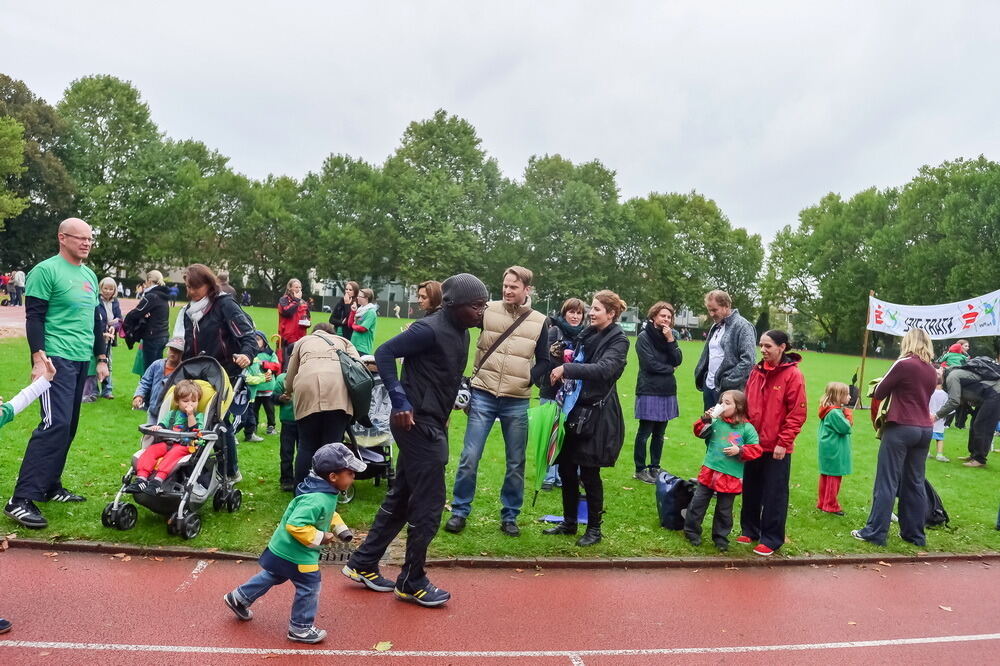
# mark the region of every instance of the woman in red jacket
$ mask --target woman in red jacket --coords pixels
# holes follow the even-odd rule
[[[293,344],[306,335],[310,324],[309,305],[302,297],[302,285],[299,280],[294,278],[288,281],[285,294],[280,298],[277,306],[279,317],[278,334],[281,339],[281,353],[282,369],[287,367]]]
[[[744,545],[759,542],[752,552],[762,556],[770,556],[784,544],[788,503],[790,468],[795,439],[804,424],[807,409],[804,377],[798,367],[802,356],[789,352],[789,337],[784,331],[770,330],[760,336],[761,361],[753,367],[745,389],[748,407],[749,421],[757,431],[763,452],[761,458],[745,463],[742,509],[740,518],[742,534],[736,541]]]

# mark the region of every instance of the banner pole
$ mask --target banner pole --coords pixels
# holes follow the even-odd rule
[[[866,310],[865,327],[863,339],[863,344],[861,364],[859,376],[859,394],[857,408],[864,409],[862,398],[865,396],[864,385],[865,366],[869,339],[869,330],[867,326],[871,316],[870,307],[870,299]],[[874,290],[870,290],[869,295],[870,298],[874,296]]]

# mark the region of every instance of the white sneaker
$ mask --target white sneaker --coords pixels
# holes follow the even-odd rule
[[[245,438],[244,442],[263,442],[264,438],[259,435],[255,434]]]
[[[944,463],[950,462],[950,459],[946,457],[942,454],[937,454],[934,459],[940,462],[946,462]]]

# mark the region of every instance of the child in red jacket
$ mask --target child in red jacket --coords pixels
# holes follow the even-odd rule
[[[713,542],[720,551],[727,551],[729,544],[728,537],[733,527],[733,506],[735,497],[741,493],[744,462],[760,457],[761,451],[756,430],[747,420],[746,397],[742,391],[730,390],[721,394],[719,404],[704,413],[694,425],[694,434],[706,440],[706,454],[698,479],[698,484],[687,510],[684,529],[685,536],[693,546],[701,545],[702,522],[712,496],[717,497],[712,532]]]

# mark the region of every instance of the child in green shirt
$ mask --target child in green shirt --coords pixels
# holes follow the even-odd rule
[[[336,537],[329,531],[339,495],[353,484],[356,472],[364,471],[367,465],[340,442],[325,444],[312,457],[312,471],[298,487],[269,543],[258,561],[262,570],[245,583],[224,596],[224,602],[240,620],[249,621],[253,616],[250,606],[274,586],[291,580],[296,589],[292,607],[287,638],[292,641],[317,644],[326,638],[326,631],[314,626],[321,580],[319,569],[319,550]]]

